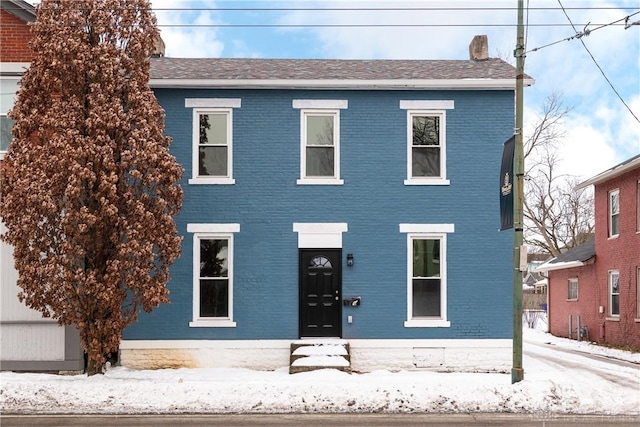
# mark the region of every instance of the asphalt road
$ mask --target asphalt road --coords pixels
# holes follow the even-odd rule
[[[231,427],[268,426],[342,427],[351,426],[357,427],[384,426],[443,426],[447,427],[468,426],[566,427],[591,426],[605,427],[610,426],[640,426],[640,417],[609,416],[545,416],[521,414],[456,414],[452,415],[432,414],[294,414],[245,415],[186,415],[108,416],[0,416],[1,427],[38,426],[57,427],[78,426],[89,427],[98,426],[102,427],[109,426],[227,426]]]

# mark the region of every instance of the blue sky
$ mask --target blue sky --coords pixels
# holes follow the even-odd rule
[[[468,44],[475,34],[488,34],[490,55],[514,62],[512,53],[516,43],[517,0],[448,0],[370,1],[342,0],[306,1],[294,0],[151,0],[167,47],[166,55],[173,57],[341,58],[347,59],[468,59]],[[625,29],[624,22],[605,26],[631,15],[629,22],[640,22],[640,0],[523,0],[530,9],[525,19],[528,23],[525,71],[536,80],[535,86],[525,89],[525,125],[532,122],[547,96],[558,91],[565,105],[573,109],[565,123],[566,136],[560,148],[562,171],[586,179],[640,152],[640,24]],[[578,31],[591,30],[590,34],[579,39],[565,40],[577,34],[569,24],[568,17]],[[631,111],[621,101],[600,71],[597,63]],[[402,10],[373,10],[385,8],[406,9]],[[596,63],[581,43],[587,46]]]

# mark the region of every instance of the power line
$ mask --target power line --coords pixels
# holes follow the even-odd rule
[[[602,69],[592,54],[587,47],[584,41],[581,36],[578,38],[589,55],[605,79],[619,99],[635,119],[640,123],[640,120],[634,113],[618,92],[615,88]],[[561,0],[558,0],[558,2],[562,8],[565,15],[567,19],[571,24],[574,30],[578,35],[578,32],[575,26],[572,22],[568,14],[564,8],[562,4]],[[585,25],[585,29],[582,33],[583,36],[587,36],[591,33],[587,31]],[[640,13],[639,11],[635,13]]]
[[[572,24],[569,25],[577,32],[573,35],[557,41],[526,51],[525,54],[530,52],[534,52],[540,50],[544,48],[549,47],[562,42],[569,41],[575,39],[579,39],[607,26],[618,26],[622,24],[618,24],[623,21],[627,23],[630,18],[635,15],[640,14],[640,10],[625,17],[612,22],[607,24],[592,24],[595,25],[599,25],[598,27],[591,29],[585,29],[591,23],[585,24],[578,24],[580,25],[584,25],[585,30],[578,32],[576,31],[576,27]],[[625,24],[625,29],[628,29],[627,24]]]

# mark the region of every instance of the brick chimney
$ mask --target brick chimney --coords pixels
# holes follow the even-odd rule
[[[486,60],[489,58],[488,51],[488,39],[487,35],[475,35],[469,46],[469,52],[470,60]]]
[[[165,56],[165,44],[161,36],[159,34],[158,37],[154,40],[154,44],[153,51],[151,57],[156,58]]]

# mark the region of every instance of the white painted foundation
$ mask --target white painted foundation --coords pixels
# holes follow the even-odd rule
[[[428,370],[442,372],[509,372],[511,368],[512,354],[512,341],[508,339],[473,339],[469,340],[346,340],[350,346],[352,371],[367,372],[381,369],[392,370]],[[120,364],[133,369],[192,368],[245,368],[259,370],[271,370],[289,366],[290,346],[293,340],[224,340],[218,341],[196,340],[173,340],[167,341],[145,340],[123,340],[120,346]]]

